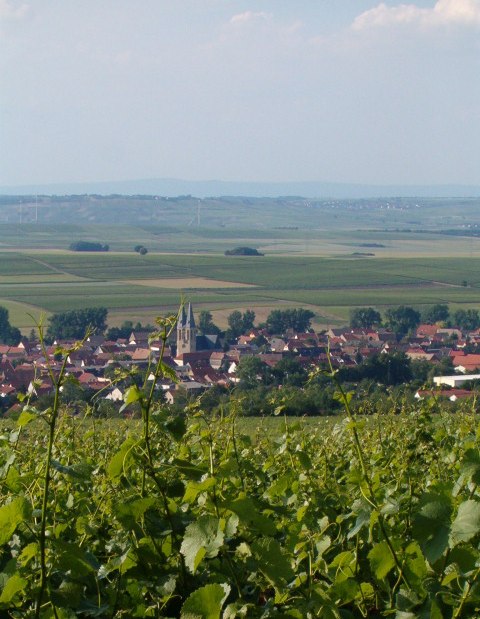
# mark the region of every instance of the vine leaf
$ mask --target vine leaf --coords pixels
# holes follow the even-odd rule
[[[19,593],[25,589],[27,585],[27,580],[23,578],[17,574],[13,574],[7,581],[2,591],[0,598],[0,605],[9,604],[13,599],[17,593]]]
[[[448,547],[450,531],[451,505],[442,498],[444,497],[439,497],[424,504],[421,508],[419,512],[415,517],[413,527],[413,535],[420,544],[423,552],[427,560],[432,564],[434,563],[441,557]]]
[[[203,515],[187,526],[181,547],[181,553],[184,555],[187,566],[193,574],[204,557],[211,558],[217,556],[219,549],[223,543],[224,535],[220,527],[219,520],[213,516]]]
[[[18,525],[28,518],[31,510],[28,501],[23,497],[17,497],[6,505],[0,507],[0,545],[2,545],[9,541],[16,529]]]
[[[183,605],[181,612],[181,619],[219,619],[222,607],[230,591],[230,586],[226,583],[222,584],[210,584],[202,587],[193,592],[187,599]]]
[[[480,503],[474,500],[467,500],[460,504],[457,515],[452,524],[450,538],[450,548],[461,542],[467,542],[480,531]]]
[[[280,593],[284,592],[289,582],[293,580],[295,575],[288,557],[284,552],[279,542],[267,536],[256,541],[252,545],[252,551],[258,562],[258,568],[275,588]]]
[[[395,562],[389,549],[387,543],[384,541],[375,545],[368,554],[370,565],[377,579],[383,580],[395,565]]]

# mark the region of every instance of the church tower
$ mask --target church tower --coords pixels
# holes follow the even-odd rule
[[[177,325],[177,358],[180,354],[196,352],[196,348],[197,330],[195,322],[191,303],[189,303],[186,311],[184,306],[179,314]]]

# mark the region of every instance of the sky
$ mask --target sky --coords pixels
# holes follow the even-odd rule
[[[243,181],[312,181],[370,184],[480,184],[480,0],[417,0],[413,4],[393,1],[355,0],[0,0],[0,185],[164,178]]]

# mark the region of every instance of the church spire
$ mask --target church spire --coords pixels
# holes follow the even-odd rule
[[[177,356],[184,353],[189,353],[196,352],[196,348],[197,330],[194,317],[192,305],[193,304],[189,303],[187,309],[183,305],[179,312],[177,324]]]

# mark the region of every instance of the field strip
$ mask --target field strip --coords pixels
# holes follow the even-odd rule
[[[257,288],[258,286],[251,284],[226,281],[220,280],[216,280],[204,277],[192,277],[190,278],[166,278],[148,279],[126,280],[117,280],[118,283],[133,285],[146,286],[155,288],[184,289],[196,289],[201,288],[205,289],[224,288]]]
[[[91,281],[81,276],[73,275],[63,272],[53,272],[53,273],[42,275],[0,275],[0,284],[19,286],[26,285],[37,285],[42,284],[46,285],[72,283],[78,282],[79,283]]]

